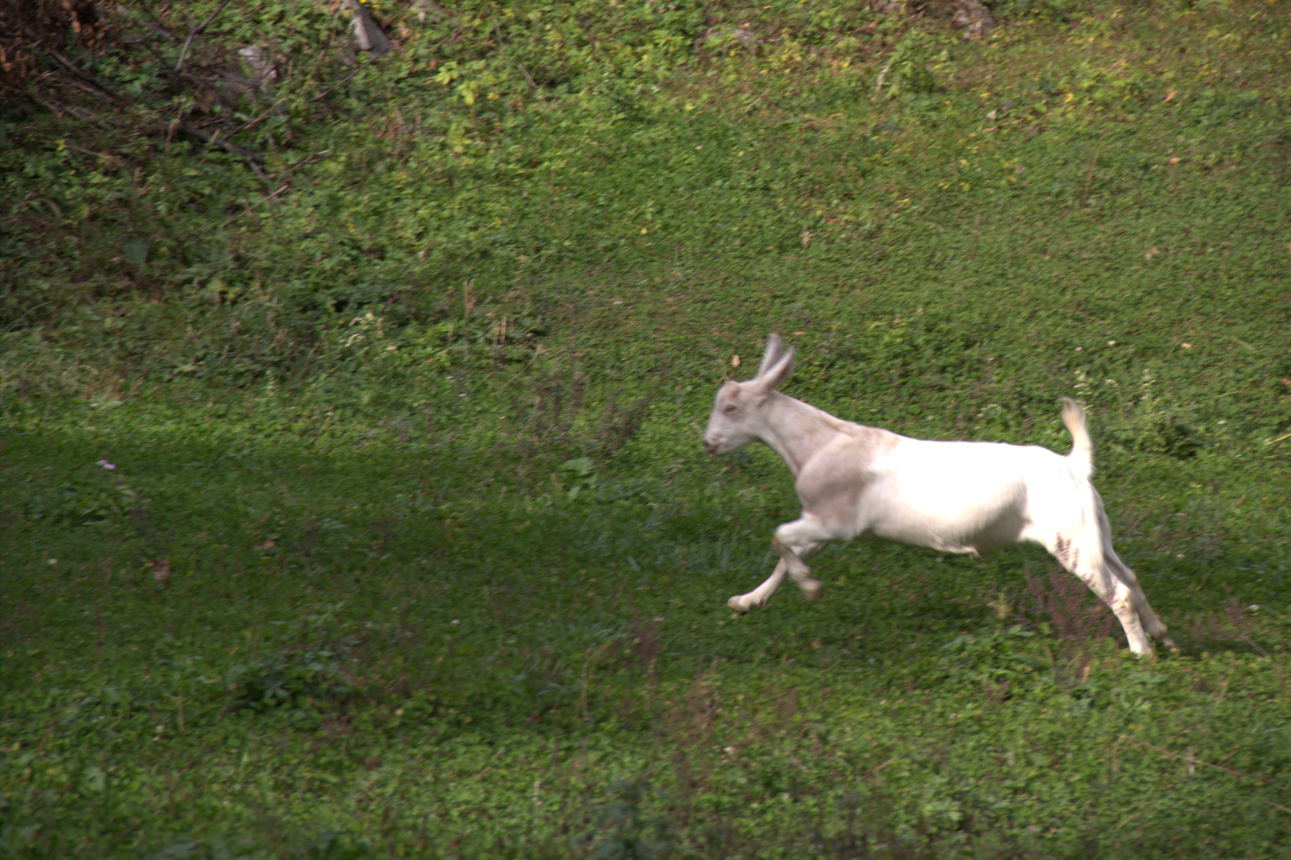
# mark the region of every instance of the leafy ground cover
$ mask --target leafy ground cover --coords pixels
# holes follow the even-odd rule
[[[0,273],[0,606],[0,853],[15,856],[290,857],[431,856],[712,857],[1275,857],[1291,835],[1291,711],[1286,504],[1291,425],[1288,19],[1284,3],[999,3],[988,39],[962,41],[933,2],[917,17],[835,3],[371,3],[395,47],[344,66],[347,21],[337,8],[265,1],[254,25],[213,1],[105,11],[102,42],[33,56],[32,63],[75,62],[81,86],[23,89],[0,114],[5,265]],[[718,381],[745,373],[772,329],[800,348],[790,392],[842,416],[919,436],[1065,445],[1058,398],[1077,395],[1091,410],[1099,478],[1121,549],[1182,648],[1151,663],[1129,657],[1111,616],[1037,549],[972,561],[873,542],[832,550],[815,565],[827,591],[816,605],[785,591],[765,611],[734,618],[723,602],[767,574],[771,527],[797,514],[784,466],[762,448],[713,461],[698,441]],[[249,42],[276,59],[276,78],[256,91],[212,85]]]

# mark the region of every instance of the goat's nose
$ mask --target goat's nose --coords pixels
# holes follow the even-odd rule
[[[706,452],[710,454],[716,454],[718,445],[706,438],[703,441],[703,446]]]

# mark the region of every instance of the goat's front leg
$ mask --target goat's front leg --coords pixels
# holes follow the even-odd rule
[[[743,614],[751,609],[763,607],[782,583],[786,573],[790,574],[809,600],[814,600],[818,597],[822,587],[821,583],[805,575],[806,565],[802,566],[803,574],[794,574],[790,566],[782,556],[777,563],[771,575],[753,591],[730,597],[727,604],[733,611]],[[799,558],[806,558],[813,554],[822,546],[824,542],[813,542],[799,548],[795,554]],[[781,552],[776,542],[777,538],[773,538],[773,544],[779,553]]]
[[[754,608],[759,608],[765,605],[781,584],[787,570],[787,565],[782,561],[778,561],[771,575],[753,591],[743,594],[732,596],[728,601],[729,608],[738,613],[743,614]]]
[[[805,515],[798,520],[783,524],[776,529],[772,543],[787,571],[809,600],[818,599],[823,584],[810,576],[810,569],[804,562],[828,541],[845,537],[830,525],[810,515]]]
[[[818,598],[823,584],[810,576],[810,568],[804,563],[804,559],[810,556],[813,549],[820,546],[820,542],[796,547],[786,543],[781,537],[778,529],[772,540],[773,549],[782,556],[780,564],[785,566],[789,574],[800,588],[807,599],[813,601]]]

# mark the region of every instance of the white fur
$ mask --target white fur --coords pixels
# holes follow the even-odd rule
[[[778,452],[791,470],[802,507],[801,518],[777,527],[772,542],[781,559],[768,579],[751,592],[730,597],[728,605],[738,613],[766,604],[788,573],[811,600],[818,596],[822,585],[810,576],[805,560],[826,542],[872,535],[907,544],[975,555],[1022,541],[1037,542],[1090,587],[1116,614],[1134,654],[1153,654],[1147,632],[1172,648],[1165,626],[1153,612],[1133,572],[1116,556],[1100,497],[1091,482],[1092,447],[1081,406],[1066,399],[1061,417],[1073,437],[1073,451],[1065,457],[1041,447],[982,442],[926,441],[845,421],[776,391],[792,369],[794,354],[772,333],[757,375],[747,382],[726,382],[719,390],[704,438],[705,449],[713,454],[728,453],[758,438]]]

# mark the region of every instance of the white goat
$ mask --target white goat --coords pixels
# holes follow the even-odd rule
[[[721,386],[703,440],[710,454],[729,453],[758,438],[779,453],[793,474],[802,509],[800,518],[776,528],[772,545],[781,558],[771,575],[753,591],[731,597],[728,606],[739,614],[767,603],[788,573],[809,599],[818,597],[822,585],[810,576],[805,560],[827,542],[871,535],[913,545],[975,555],[1025,540],[1041,544],[1067,569],[1087,584],[1116,614],[1134,654],[1151,656],[1153,648],[1143,629],[1173,649],[1164,625],[1152,610],[1134,574],[1115,553],[1101,499],[1091,482],[1092,446],[1081,406],[1066,398],[1061,418],[1073,437],[1073,450],[1065,457],[1043,448],[999,443],[919,440],[842,420],[776,390],[792,371],[794,354],[772,333],[756,377],[746,382],[730,381]]]

